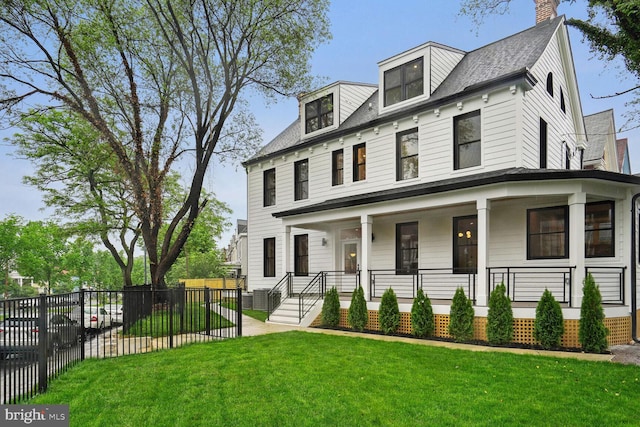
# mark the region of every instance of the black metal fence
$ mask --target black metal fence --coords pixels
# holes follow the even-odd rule
[[[14,404],[46,390],[49,379],[54,378],[69,367],[87,358],[114,357],[177,347],[186,343],[226,339],[242,335],[242,289],[195,289],[180,287],[162,290],[153,290],[146,285],[115,291],[83,291],[69,294],[33,297],[1,301],[0,326],[0,404]]]

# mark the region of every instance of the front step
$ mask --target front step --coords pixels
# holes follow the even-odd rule
[[[268,323],[276,323],[283,324],[296,325],[300,324],[299,313],[299,302],[298,298],[288,298],[282,301],[280,305],[269,317]]]

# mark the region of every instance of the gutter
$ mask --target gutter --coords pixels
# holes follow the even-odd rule
[[[632,338],[635,343],[640,343],[640,341],[637,337],[637,287],[636,283],[637,265],[636,221],[637,217],[636,206],[637,199],[640,197],[640,193],[636,193],[632,198],[631,209],[632,214],[631,227],[631,283],[631,306]]]

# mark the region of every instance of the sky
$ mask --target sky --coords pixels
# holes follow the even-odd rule
[[[332,40],[318,48],[312,58],[311,73],[321,79],[325,85],[339,80],[378,84],[378,62],[429,41],[433,41],[466,51],[471,51],[535,25],[535,6],[533,0],[513,0],[508,14],[490,16],[478,27],[467,18],[459,15],[459,2],[450,0],[333,0],[329,12]],[[640,129],[627,130],[625,112],[631,109],[624,104],[634,99],[631,95],[601,99],[596,98],[622,91],[638,84],[625,70],[621,60],[611,62],[603,61],[589,51],[589,47],[578,30],[569,27],[569,32],[583,111],[587,115],[613,108],[619,138],[628,138],[632,172],[640,173]],[[27,220],[43,220],[51,218],[51,211],[44,210],[41,195],[37,190],[22,183],[22,178],[33,170],[29,162],[14,157],[10,142],[0,142],[0,220],[13,212]],[[214,162],[209,169],[204,187],[233,210],[230,220],[234,225],[223,234],[218,246],[226,246],[234,232],[236,219],[246,219],[246,173],[240,164],[220,163]],[[276,103],[265,103],[261,98],[250,97],[250,108],[262,129],[264,145],[269,142],[297,118],[297,100],[280,98]],[[578,0],[573,3],[561,2],[557,13],[586,20],[586,0]],[[10,129],[0,129],[0,139],[11,136]]]

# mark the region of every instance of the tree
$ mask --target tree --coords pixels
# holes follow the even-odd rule
[[[582,348],[585,352],[602,353],[608,348],[607,337],[609,332],[603,323],[605,318],[600,291],[593,277],[589,272],[584,280],[583,291],[583,297],[581,306],[579,328],[579,338]]]
[[[364,296],[364,292],[361,286],[358,286],[352,293],[351,303],[348,312],[348,321],[352,328],[357,331],[363,331],[368,321],[368,313],[367,304]]]
[[[431,302],[428,296],[424,294],[423,289],[419,288],[416,297],[414,300],[411,311],[411,317],[414,336],[422,337],[427,337],[433,335],[435,328],[434,316]]]
[[[539,341],[543,348],[548,349],[560,346],[561,339],[564,332],[564,324],[562,310],[559,304],[555,299],[552,293],[546,288],[536,308],[536,317],[534,323],[533,337]]]
[[[337,327],[340,322],[340,304],[339,295],[336,287],[333,287],[326,292],[326,293],[322,309],[322,324],[329,327]]]
[[[474,309],[471,300],[467,298],[462,288],[458,288],[455,292],[450,310],[450,321],[448,327],[449,334],[458,342],[466,341],[472,338],[473,336]]]
[[[379,310],[379,321],[381,330],[386,334],[391,334],[396,333],[400,325],[400,315],[397,298],[392,288],[388,288],[383,294],[381,300]]]
[[[117,170],[129,192],[150,262],[151,282],[156,287],[163,287],[165,275],[180,254],[200,212],[208,202],[200,196],[206,172],[214,156],[239,154],[241,148],[251,148],[259,136],[251,116],[243,109],[243,95],[252,87],[267,95],[293,95],[310,89],[309,58],[315,47],[329,38],[326,0],[201,0],[197,1],[177,0],[84,0],[79,14],[77,0],[33,0],[28,2],[9,0],[0,4],[0,75],[6,86],[0,95],[0,103],[6,113],[19,112],[28,98],[43,103],[42,109],[59,109],[73,112],[91,125],[113,156]],[[187,195],[167,221],[163,195],[168,176],[178,165],[190,171]],[[169,224],[162,240],[159,233],[165,221]]]
[[[9,294],[10,279],[9,275],[13,269],[15,269],[20,239],[20,231],[22,220],[19,216],[11,215],[0,221],[0,270],[4,279],[4,297],[7,298]]]
[[[490,294],[486,329],[488,341],[493,344],[504,344],[513,341],[513,313],[510,299],[506,293],[506,288],[504,283],[500,283]]]

